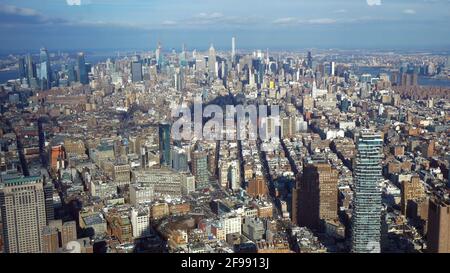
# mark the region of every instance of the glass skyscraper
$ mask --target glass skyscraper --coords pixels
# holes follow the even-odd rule
[[[47,90],[51,88],[51,70],[49,57],[47,49],[43,48],[40,51],[40,56],[39,77],[40,85],[42,90]]]
[[[357,139],[357,153],[354,166],[354,193],[352,223],[352,252],[359,253],[380,253],[381,228],[381,192],[379,187],[379,183],[382,178],[382,168],[381,163],[383,142],[380,134],[367,131],[361,131]]]
[[[133,61],[131,64],[131,69],[132,81],[133,83],[140,82],[143,80],[142,65],[141,61],[137,60],[138,61]]]
[[[170,134],[171,128],[170,124],[166,123],[161,123],[159,126],[159,140],[160,160],[160,164],[163,165],[169,166],[171,165],[170,154]]]
[[[84,53],[80,52],[77,57],[77,71],[78,81],[82,84],[89,84],[88,72],[87,72],[85,60]]]

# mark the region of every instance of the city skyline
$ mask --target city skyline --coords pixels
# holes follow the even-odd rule
[[[168,267],[218,269],[222,267],[277,269],[276,259],[263,255],[272,253],[450,253],[450,71],[449,0],[392,0],[242,1],[213,2],[205,0],[182,1],[102,0],[26,0],[16,3],[0,0],[0,239],[0,253],[205,253],[225,254],[211,259],[174,256]],[[256,258],[227,258],[228,253],[264,254]],[[322,49],[338,43],[340,49]],[[420,45],[434,50],[419,50]]]
[[[237,40],[237,48],[255,48],[262,47],[291,49],[312,47],[321,48],[373,48],[416,49],[445,48],[450,45],[450,32],[448,26],[450,22],[450,0],[378,1],[355,0],[343,1],[278,1],[276,6],[269,2],[246,1],[242,3],[236,1],[218,2],[212,3],[201,0],[185,3],[177,1],[166,2],[160,1],[128,1],[82,0],[40,1],[28,0],[19,2],[2,0],[0,4],[1,25],[0,32],[4,40],[0,48],[3,52],[8,49],[25,50],[42,46],[57,49],[68,49],[153,48],[159,41],[163,41],[166,48],[179,48],[183,42],[190,48],[202,48],[211,43],[218,48],[231,48],[229,39],[234,35]]]

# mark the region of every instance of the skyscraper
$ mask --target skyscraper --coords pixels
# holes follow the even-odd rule
[[[450,199],[445,197],[435,194],[429,200],[428,220],[427,237],[427,247],[428,252],[433,253],[450,253]]]
[[[133,61],[131,64],[131,69],[132,81],[133,83],[140,82],[143,80],[142,69],[142,65],[141,61],[137,60],[138,61]]]
[[[44,191],[42,179],[38,176],[32,176],[28,177],[21,177],[0,181],[0,207],[3,226],[4,247],[5,253],[38,253],[42,251],[42,233],[43,229],[46,225],[46,215]]]
[[[235,37],[232,37],[232,47],[231,58],[233,64],[235,62],[236,48],[236,42]]]
[[[189,171],[188,164],[187,155],[185,150],[181,148],[174,146],[171,151],[171,165],[173,169],[178,171],[183,172]]]
[[[31,84],[32,79],[35,78],[36,73],[35,72],[35,68],[31,54],[28,54],[26,58],[26,66],[27,72],[26,70],[27,76],[28,84]]]
[[[297,217],[299,226],[305,226],[312,229],[321,229],[325,221],[333,221],[338,219],[337,211],[338,205],[338,173],[336,169],[333,169],[326,159],[316,158],[309,162],[306,162],[303,169],[303,173],[297,187],[297,199],[298,213]]]
[[[335,76],[335,62],[331,61],[333,62],[330,62],[330,73],[329,71],[330,76]]]
[[[170,124],[166,123],[161,123],[159,126],[159,142],[160,160],[160,164],[164,165],[169,166],[171,165],[170,154],[170,131],[171,129]]]
[[[51,67],[48,52],[46,48],[41,48],[40,53],[39,78],[41,90],[47,90],[51,88]]]
[[[160,42],[159,41],[155,52],[155,56],[157,64],[158,69],[160,69],[162,65],[163,62],[162,47]]]
[[[313,61],[311,52],[309,50],[307,57],[307,67],[311,69],[312,69],[313,65]]]
[[[25,58],[21,57],[20,57],[18,61],[19,71],[18,70],[19,74],[20,75],[18,75],[21,80],[22,80],[22,79],[27,77],[26,65]]]
[[[196,183],[196,189],[203,189],[208,187],[209,185],[209,176],[207,168],[208,167],[207,160],[207,152],[203,151],[195,151],[191,154],[191,158],[192,172],[195,177]]]
[[[216,52],[212,43],[209,49],[208,64],[208,70],[211,76],[216,77]]]
[[[79,82],[84,85],[85,84],[89,84],[88,72],[86,68],[85,58],[84,53],[80,52],[77,56],[77,77]]]
[[[361,253],[375,253],[380,252],[381,228],[381,192],[379,187],[379,183],[382,178],[382,167],[381,163],[383,142],[380,134],[375,133],[368,131],[361,131],[357,139],[357,154],[355,160],[354,173],[354,194],[352,224],[352,252]]]

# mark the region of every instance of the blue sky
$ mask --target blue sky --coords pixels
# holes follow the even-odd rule
[[[0,50],[7,51],[36,49],[43,46],[54,49],[153,49],[159,39],[165,48],[180,48],[182,43],[186,43],[188,48],[206,49],[213,42],[218,49],[229,49],[231,36],[236,36],[238,48],[274,48],[278,49],[323,48],[375,48],[390,49],[413,48],[439,48],[450,49],[450,0],[245,0],[47,0],[0,0],[0,33],[1,37]]]

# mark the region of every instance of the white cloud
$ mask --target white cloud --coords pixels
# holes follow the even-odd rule
[[[304,20],[299,19],[295,17],[285,17],[283,18],[279,18],[273,21],[272,23],[276,25],[287,25],[306,24],[333,24],[337,22],[337,20],[336,19],[328,18],[320,18]]]
[[[67,5],[72,6],[80,6],[81,4],[81,0],[66,0]]]
[[[310,24],[332,24],[338,22],[334,19],[328,18],[321,18],[317,19],[313,19],[306,21]]]
[[[166,20],[161,23],[161,24],[165,26],[172,26],[177,25],[177,22],[172,20]]]
[[[367,4],[370,6],[380,6],[382,4],[381,0],[366,0]]]
[[[404,12],[402,13],[406,14],[410,14],[411,15],[416,14],[416,11],[412,9],[406,9],[402,11]]]
[[[22,8],[10,5],[1,5],[0,3],[0,11],[4,13],[16,15],[25,16],[35,16],[40,15],[38,12],[32,9],[26,8]]]
[[[279,25],[283,25],[299,23],[299,20],[297,18],[293,17],[286,17],[282,18],[279,18],[273,21],[273,23]]]

